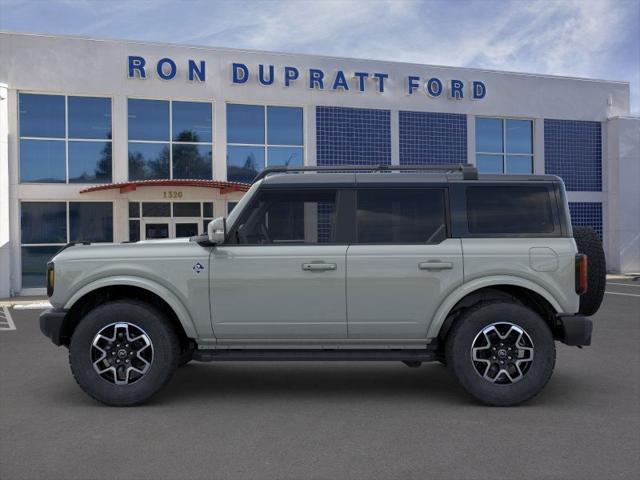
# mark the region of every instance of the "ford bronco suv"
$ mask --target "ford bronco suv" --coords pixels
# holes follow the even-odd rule
[[[591,344],[592,316],[602,302],[605,280],[604,254],[599,237],[590,229],[572,228],[563,182],[556,176],[481,175],[470,165],[420,166],[270,168],[262,172],[228,218],[218,218],[209,223],[207,234],[190,238],[117,244],[69,244],[48,263],[47,286],[52,308],[40,316],[40,330],[56,344],[68,347],[71,370],[80,387],[93,398],[108,405],[123,406],[143,403],[167,383],[178,366],[191,361],[337,360],[344,361],[400,361],[413,368],[426,361],[441,361],[470,394],[485,404],[507,406],[522,403],[541,391],[551,376],[556,357],[554,340],[578,347]]]

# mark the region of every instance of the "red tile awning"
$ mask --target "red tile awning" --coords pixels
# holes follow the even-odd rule
[[[134,191],[138,188],[145,187],[190,187],[211,188],[218,189],[221,194],[225,194],[235,192],[246,192],[251,186],[245,183],[210,180],[184,179],[166,180],[144,180],[97,185],[83,189],[78,193],[87,193],[107,190],[118,189],[123,193]]]

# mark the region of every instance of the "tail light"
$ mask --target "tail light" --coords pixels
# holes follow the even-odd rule
[[[48,262],[47,265],[47,273],[46,277],[47,283],[47,296],[50,297],[52,296],[54,290],[55,278],[55,274],[54,263],[52,262]]]
[[[575,290],[577,294],[582,295],[586,293],[588,289],[588,285],[587,281],[588,275],[588,259],[587,255],[581,254],[577,254],[575,258]]]

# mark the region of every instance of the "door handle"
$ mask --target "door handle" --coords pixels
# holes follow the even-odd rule
[[[423,262],[419,263],[419,270],[434,270],[438,271],[442,270],[451,269],[453,268],[453,263],[451,262],[431,261]]]
[[[302,270],[307,271],[331,271],[337,269],[337,264],[333,263],[302,263]]]

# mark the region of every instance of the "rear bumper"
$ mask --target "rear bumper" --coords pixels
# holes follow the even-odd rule
[[[64,334],[64,325],[68,310],[53,308],[55,309],[49,309],[40,314],[39,320],[41,332],[47,337],[51,339],[54,344],[59,346],[64,344],[68,344],[68,339]]]
[[[560,327],[558,332],[559,336],[558,340],[570,346],[586,346],[591,345],[591,340],[593,325],[592,321],[585,317],[577,315],[558,315],[558,320]]]

